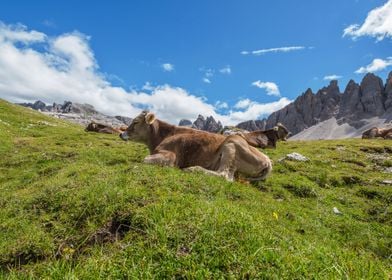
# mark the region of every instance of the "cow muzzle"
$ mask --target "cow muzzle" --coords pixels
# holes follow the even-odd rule
[[[122,140],[127,141],[129,138],[128,134],[126,131],[124,132],[119,135]]]

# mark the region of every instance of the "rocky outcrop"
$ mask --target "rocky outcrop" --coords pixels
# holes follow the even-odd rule
[[[244,130],[249,131],[265,130],[266,126],[266,119],[262,119],[264,120],[251,120],[243,122],[240,123],[236,125],[236,127]]]
[[[191,121],[186,119],[182,119],[181,121],[180,119],[179,126],[183,126],[190,127],[192,126],[192,122]]]
[[[39,110],[45,114],[58,118],[67,120],[84,126],[92,122],[101,123],[113,127],[119,127],[124,125],[129,125],[132,119],[127,117],[121,116],[116,116],[114,117],[105,115],[99,112],[90,104],[86,104],[74,103],[70,101],[66,101],[62,104],[53,103],[53,105],[47,105],[41,101],[37,101],[34,103],[22,103],[18,105],[20,105],[31,108],[35,110]]]
[[[385,112],[384,101],[384,88],[383,84],[382,79],[378,77],[371,73],[368,73],[363,79],[360,86],[361,90],[361,96],[360,101],[363,106],[363,117],[382,116]]]
[[[385,90],[384,88],[385,96],[385,100],[384,104],[386,112],[386,113],[389,117],[389,119],[392,119],[392,72],[390,72],[386,81]]]
[[[328,87],[321,88],[315,95],[310,88],[293,102],[280,110],[271,114],[267,119],[266,129],[271,128],[278,122],[283,123],[294,135],[312,126],[330,119],[335,118],[338,124],[346,123],[356,128],[363,127],[365,119],[376,117],[388,119],[392,119],[392,71],[388,77],[385,87],[382,80],[371,72],[365,75],[360,84],[356,83],[351,79],[342,94],[340,92],[337,81],[331,81]]]
[[[121,116],[115,116],[116,119],[122,122],[128,126],[130,125],[133,119],[129,117]]]
[[[223,127],[220,121],[217,122],[212,116],[208,117],[205,120],[204,116],[200,115],[199,115],[197,119],[193,122],[192,127],[193,128],[210,132],[219,132]]]

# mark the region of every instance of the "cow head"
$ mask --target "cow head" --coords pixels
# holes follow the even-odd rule
[[[136,141],[139,142],[147,142],[150,131],[150,127],[156,119],[154,114],[147,111],[143,111],[143,112],[133,119],[132,123],[129,126],[124,132],[120,134],[120,138],[125,141],[130,140]]]
[[[276,132],[279,140],[286,141],[289,136],[291,136],[291,134],[287,128],[282,124],[281,123],[277,123],[277,125],[273,128]]]
[[[97,131],[97,124],[95,122],[91,122],[85,129],[86,132],[91,131]]]

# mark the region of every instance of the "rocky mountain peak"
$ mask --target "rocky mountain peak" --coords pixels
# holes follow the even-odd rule
[[[371,73],[365,75],[360,84],[350,80],[342,94],[340,92],[337,80],[332,80],[327,87],[323,87],[314,95],[311,89],[308,89],[292,103],[270,115],[267,120],[267,128],[270,128],[278,122],[282,122],[294,134],[318,123],[334,117],[338,120],[338,123],[347,123],[352,126],[357,127],[362,125],[360,120],[366,118],[383,116],[387,119],[392,119],[392,71],[388,76],[385,88],[382,80],[377,76]]]
[[[236,127],[245,130],[250,131],[265,130],[266,126],[266,119],[262,119],[264,120],[251,120],[243,122],[240,123],[236,125]]]
[[[385,106],[386,112],[389,116],[390,115],[389,119],[392,119],[392,71],[391,71],[388,76],[387,80],[386,81],[384,92],[385,92],[385,97],[384,95],[385,100],[384,104]]]
[[[331,80],[329,86],[327,87],[332,88],[337,88],[338,86],[338,80]]]
[[[206,131],[212,132],[216,132],[220,131],[223,127],[220,121],[217,122],[212,115],[206,118],[203,116],[199,114],[197,118],[193,123],[191,126],[193,128]],[[184,122],[182,124],[180,121],[181,125],[180,123],[181,126]]]
[[[382,79],[372,73],[367,73],[361,82],[360,86],[361,90],[361,94],[360,101],[363,106],[363,110],[364,116],[362,117],[371,116],[381,116],[385,112],[384,99],[385,99],[384,92],[384,88]]]

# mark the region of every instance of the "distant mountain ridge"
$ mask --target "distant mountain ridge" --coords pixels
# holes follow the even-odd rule
[[[101,113],[96,110],[92,105],[86,104],[74,103],[70,101],[64,101],[64,104],[53,103],[53,105],[47,105],[39,100],[33,103],[19,103],[18,105],[31,108],[40,111],[45,114],[58,118],[63,119],[77,123],[81,125],[86,125],[92,121],[98,122],[104,124],[114,127],[125,125],[129,125],[133,119],[128,117],[122,116],[109,116]]]
[[[353,128],[358,129],[366,125],[371,118],[377,118],[382,122],[389,122],[392,118],[392,72],[390,72],[386,81],[385,86],[381,78],[371,73],[365,75],[360,84],[350,79],[343,93],[341,93],[336,80],[331,81],[329,85],[321,89],[314,94],[311,89],[307,90],[293,102],[281,109],[271,114],[266,120],[266,127],[270,128],[278,122],[283,123],[293,134],[297,134],[304,130],[323,122],[335,118],[338,126],[346,124]]]

